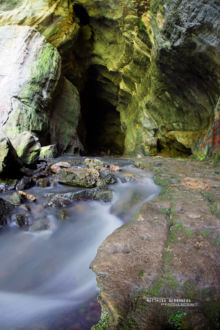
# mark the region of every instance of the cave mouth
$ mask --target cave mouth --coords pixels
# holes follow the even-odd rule
[[[74,4],[73,8],[74,8],[75,15],[79,18],[80,22],[80,24],[81,26],[86,25],[88,25],[90,21],[90,18],[86,10],[82,5],[78,4]]]
[[[83,138],[87,153],[91,155],[122,155],[124,152],[124,148],[125,136],[121,128],[120,113],[117,111],[115,106],[110,102],[116,99],[118,95],[111,95],[111,82],[109,81],[107,85],[99,81],[99,73],[95,67],[93,67],[88,70],[87,80],[82,96],[82,116],[84,127],[84,138]]]

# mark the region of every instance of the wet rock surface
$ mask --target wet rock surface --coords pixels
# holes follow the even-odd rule
[[[50,166],[52,172],[56,173],[56,180],[60,183],[71,186],[75,186],[87,188],[91,188],[113,184],[117,182],[116,176],[114,174],[115,170],[98,159],[90,159],[86,158],[84,162],[82,167],[76,166],[75,167],[71,166],[69,162],[59,162],[54,164]]]
[[[2,198],[0,198],[0,229],[3,225],[4,227],[7,223],[7,221],[14,207],[12,204]]]
[[[34,136],[34,135],[27,131],[25,131],[10,140],[17,153],[19,157],[24,163],[25,164],[30,165],[35,163],[38,161],[41,149],[41,145],[38,138]]]
[[[187,329],[218,329],[219,324],[220,300],[219,282],[220,276],[219,244],[220,236],[220,215],[218,207],[220,196],[219,164],[211,162],[198,162],[190,160],[154,157],[140,160],[145,167],[155,172],[155,182],[162,186],[162,192],[155,200],[147,203],[141,208],[133,221],[118,229],[103,242],[99,249],[96,257],[91,266],[97,276],[98,284],[101,290],[100,299],[103,311],[103,319],[100,323],[100,327],[107,324],[107,329],[162,329],[176,326],[173,320],[180,316],[180,324]]]
[[[1,176],[16,177],[19,173],[19,172],[23,165],[23,163],[19,158],[9,139],[3,135],[1,133],[0,138],[0,174]]]

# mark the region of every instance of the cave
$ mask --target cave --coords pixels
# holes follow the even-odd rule
[[[88,14],[85,8],[79,4],[76,4],[73,6],[75,15],[79,18],[80,24],[81,26],[89,24],[90,19]]]
[[[116,106],[115,104],[117,99],[116,88],[110,80],[103,78],[100,66],[93,65],[88,69],[87,78],[81,100],[82,106],[82,113],[84,137],[83,138],[87,153],[92,154],[123,155],[124,151],[124,144],[125,136],[121,128],[120,113],[116,110]]]

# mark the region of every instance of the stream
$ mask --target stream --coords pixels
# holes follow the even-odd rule
[[[113,191],[113,201],[105,203],[101,201],[84,201],[74,202],[70,205],[59,208],[51,207],[44,207],[50,195],[76,191],[78,188],[57,184],[43,188],[36,186],[24,191],[37,197],[37,202],[28,204],[32,224],[39,219],[46,219],[49,226],[41,230],[20,229],[12,219],[8,229],[1,232],[0,247],[0,330],[7,330],[46,330],[72,330],[89,329],[100,319],[100,307],[96,301],[98,292],[95,274],[88,268],[95,257],[99,246],[107,236],[120,226],[133,218],[143,203],[156,197],[160,191],[160,187],[153,183],[152,173],[135,168],[129,160],[108,159],[103,161],[113,164],[117,163],[122,169],[117,175],[117,183],[108,187]],[[66,220],[60,220],[62,211],[65,215]]]

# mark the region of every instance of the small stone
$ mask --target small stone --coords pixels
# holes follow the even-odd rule
[[[10,202],[14,205],[18,206],[18,205],[22,204],[23,199],[22,195],[17,192],[14,192],[10,197]]]
[[[109,170],[113,172],[117,172],[121,171],[121,169],[118,165],[110,165],[109,169],[111,169]]]
[[[31,188],[33,186],[34,186],[35,183],[32,178],[28,177],[24,177],[17,183],[16,188],[18,190],[23,190]]]
[[[18,225],[20,227],[25,227],[29,225],[29,220],[27,216],[23,214],[19,214],[15,215],[15,221]]]
[[[69,168],[72,166],[67,162],[60,162],[56,163],[50,166],[51,171],[54,173],[58,173],[64,168]]]
[[[38,178],[37,185],[37,186],[42,187],[46,187],[50,186],[50,182],[49,178],[40,178],[39,180]]]
[[[47,219],[43,218],[44,219],[41,219],[37,221],[32,225],[30,226],[29,231],[34,232],[32,231],[36,231],[47,230],[49,228],[49,224]]]
[[[86,158],[84,162],[84,164],[90,168],[100,169],[104,167],[105,166],[103,162],[98,159],[92,159]]]
[[[67,214],[65,210],[60,210],[60,211],[58,215],[59,220],[63,221],[67,219]]]

